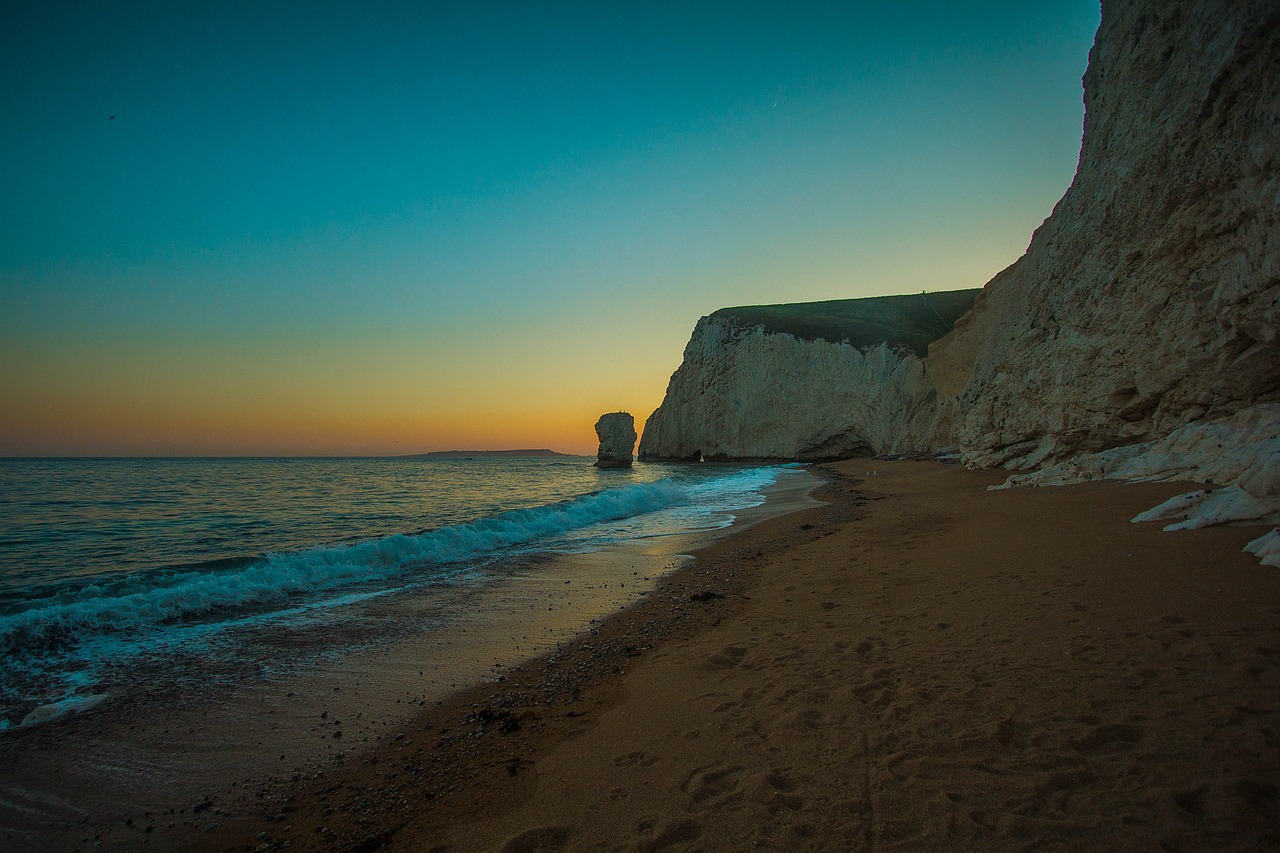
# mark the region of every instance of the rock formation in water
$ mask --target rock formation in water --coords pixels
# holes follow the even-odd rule
[[[660,408],[648,420],[639,453],[642,460],[775,460],[779,459],[824,460],[860,455],[927,451],[933,446],[937,422],[934,395],[924,373],[922,359],[930,342],[940,338],[972,304],[978,290],[800,304],[723,309],[699,320]]]
[[[625,411],[601,415],[595,425],[595,429],[599,442],[597,462],[593,465],[602,468],[630,468],[633,462],[633,450],[637,437],[633,416]]]

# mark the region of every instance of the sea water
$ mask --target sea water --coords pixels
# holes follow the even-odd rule
[[[719,528],[732,524],[736,513],[764,502],[763,493],[787,468],[642,464],[625,471],[595,469],[587,457],[479,457],[467,458],[229,459],[0,459],[0,729],[31,727],[139,689],[162,691],[174,682],[269,676],[408,631],[430,630],[429,607],[416,606],[414,620],[370,619],[369,601],[409,598],[417,602],[456,601],[467,591],[501,584],[521,566],[549,555],[592,552],[625,542]]]

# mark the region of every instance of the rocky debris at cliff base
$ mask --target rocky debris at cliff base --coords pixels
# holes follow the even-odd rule
[[[1280,567],[1280,528],[1276,528],[1264,535],[1248,543],[1243,550],[1258,557],[1261,563],[1272,566]]]
[[[1030,473],[1011,476],[994,490],[1020,486],[1050,486],[1104,479],[1143,482],[1190,481],[1215,486],[1179,495],[1136,517],[1132,521],[1173,521],[1164,528],[1171,531],[1228,523],[1280,523],[1280,404],[1272,403],[1249,407],[1227,418],[1185,424],[1162,439],[1083,455]],[[1258,556],[1264,564],[1280,566],[1280,544],[1274,531],[1250,543],[1246,550]]]
[[[1250,495],[1238,486],[1232,485],[1216,491],[1202,489],[1179,495],[1135,517],[1132,522],[1173,521],[1163,529],[1170,531],[1193,529],[1220,524],[1275,521],[1278,513],[1275,505]]]
[[[637,437],[633,416],[627,412],[622,411],[602,415],[595,424],[595,430],[599,440],[598,457],[595,466],[601,468],[628,468],[632,466],[633,457],[632,453]]]

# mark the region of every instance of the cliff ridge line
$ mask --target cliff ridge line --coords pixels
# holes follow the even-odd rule
[[[699,320],[661,406],[648,418],[640,446],[641,461],[742,461],[783,460],[821,461],[882,453],[915,452],[931,445],[936,431],[936,411],[920,357],[930,342],[942,336],[973,302],[978,290],[722,309]]]

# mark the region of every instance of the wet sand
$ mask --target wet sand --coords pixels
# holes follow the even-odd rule
[[[198,803],[169,818],[174,827],[132,827],[116,841],[186,849],[370,851],[1020,849],[1280,850],[1280,575],[1239,551],[1258,527],[1217,528],[1171,533],[1127,519],[1182,490],[1177,484],[1096,484],[987,492],[1003,476],[934,463],[857,461],[833,465],[828,505],[758,523],[712,545],[640,601],[544,658],[509,669],[495,680],[426,708],[399,731],[308,774],[265,781],[236,803]]]
[[[106,685],[107,700],[85,713],[0,736],[0,850],[108,850],[209,848],[211,834],[229,820],[258,813],[259,792],[281,789],[344,767],[445,699],[474,684],[500,684],[522,662],[547,652],[652,592],[655,581],[691,559],[684,552],[730,533],[723,529],[622,542],[599,552],[519,558],[485,568],[483,585],[415,590],[360,601],[334,621],[252,629],[254,655],[156,662],[131,661],[120,683]],[[819,480],[801,469],[780,476],[764,506],[738,513],[742,523],[815,503],[807,494]]]

